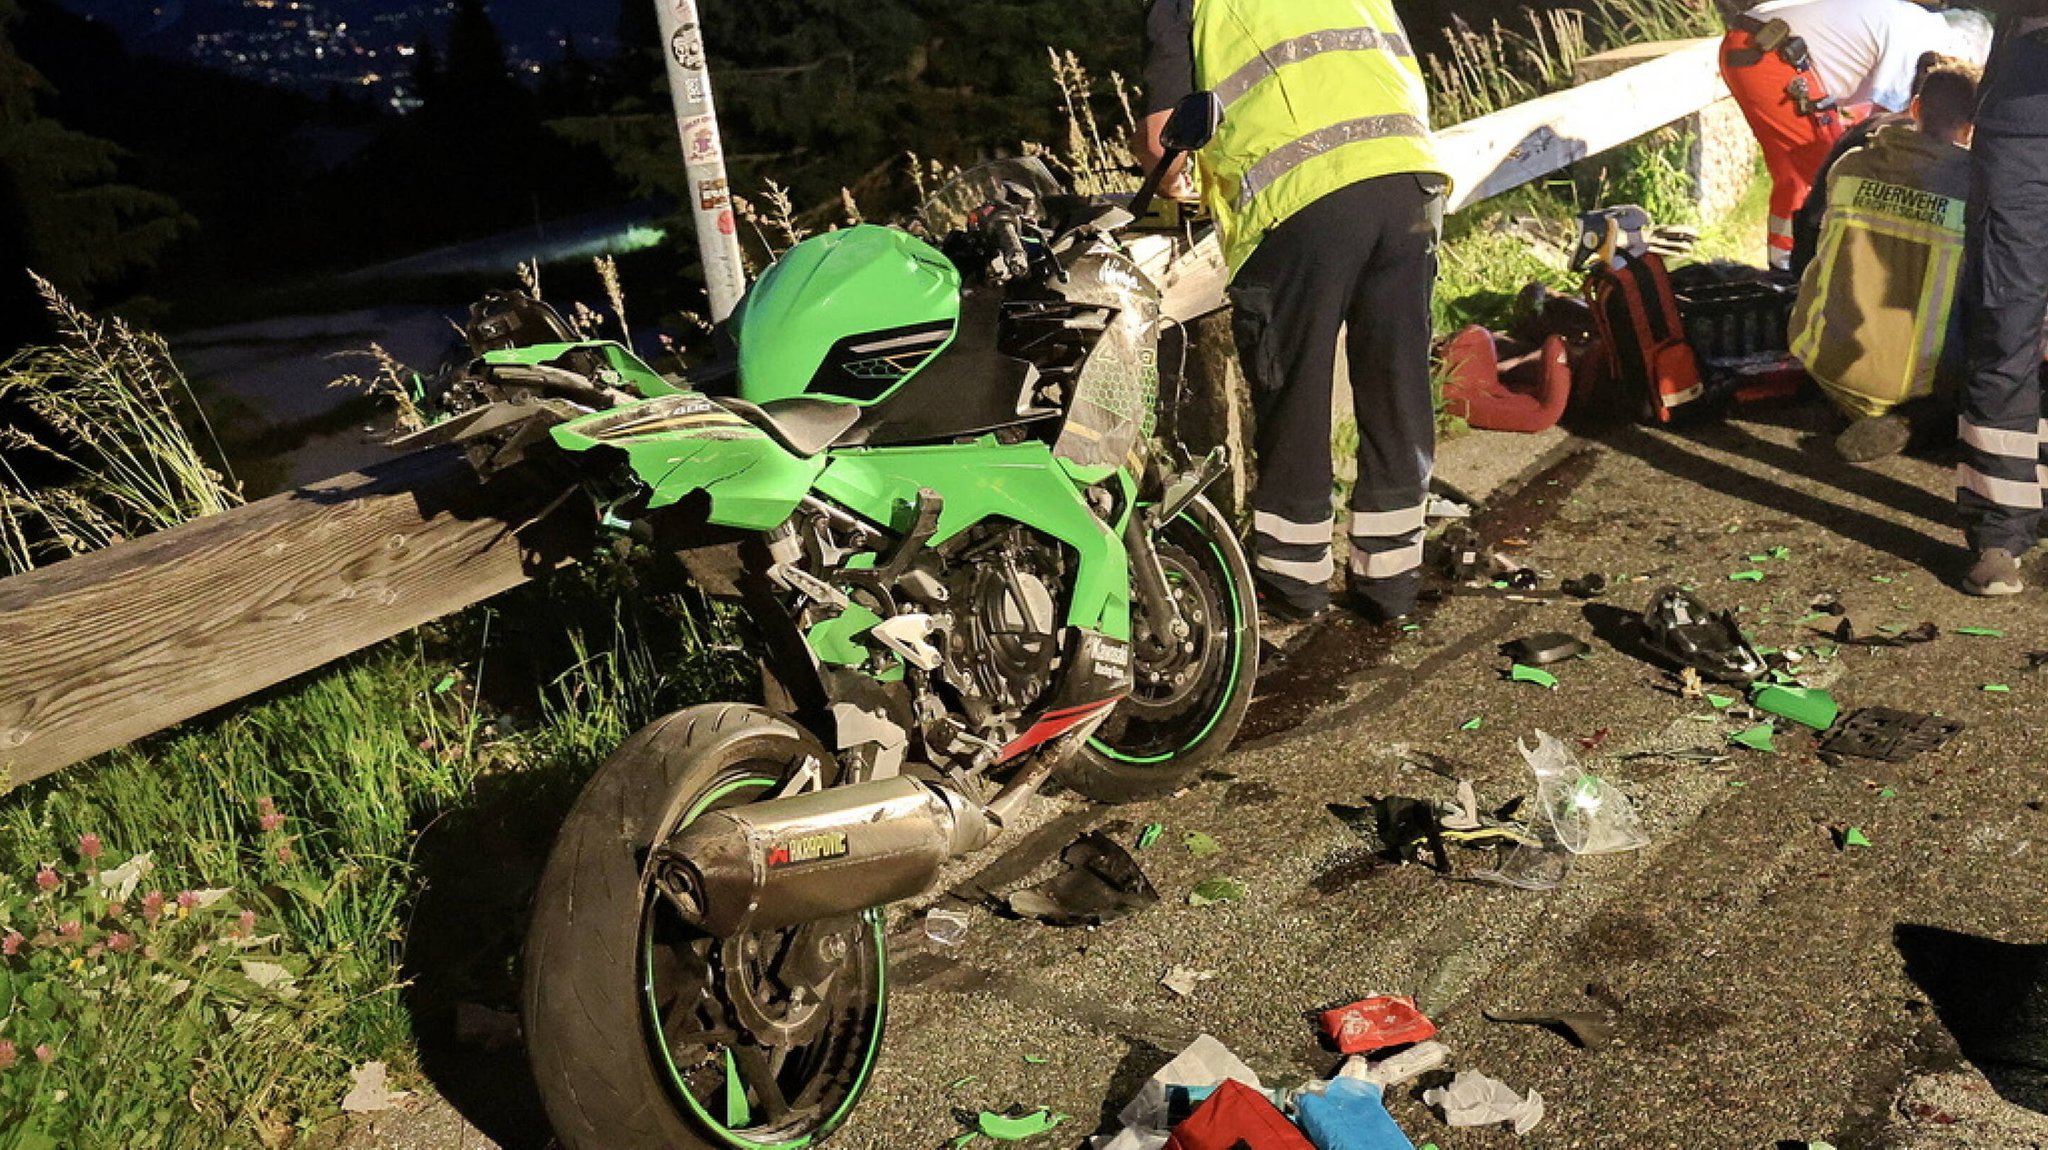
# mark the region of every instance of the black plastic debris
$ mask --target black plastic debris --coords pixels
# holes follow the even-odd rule
[[[1360,806],[1333,803],[1326,806],[1330,813],[1371,845],[1376,855],[1390,862],[1420,862],[1448,875],[1452,868],[1441,827],[1436,803],[1406,795],[1368,799],[1368,805]]]
[[[1744,636],[1730,611],[1712,612],[1694,595],[1674,586],[1659,590],[1646,607],[1641,618],[1641,638],[1653,656],[1682,668],[1693,668],[1704,678],[1723,683],[1748,684],[1769,670],[1763,658]]]
[[[2030,651],[2025,654],[2026,665],[2024,669],[2028,671],[2038,671],[2048,667],[2048,651]]]
[[[1580,599],[1590,599],[1597,598],[1605,594],[1608,588],[1608,581],[1606,575],[1595,572],[1590,572],[1577,578],[1568,578],[1561,583],[1560,588],[1566,595]]]
[[[1546,632],[1521,638],[1503,645],[1500,653],[1516,662],[1534,667],[1562,662],[1587,652],[1589,648],[1586,643],[1568,634],[1557,632]]]
[[[1010,912],[1055,926],[1097,926],[1160,902],[1160,896],[1129,852],[1115,839],[1100,831],[1089,832],[1062,851],[1060,858],[1067,869],[1031,887],[1011,893],[1006,900]]]
[[[1810,612],[1839,617],[1845,615],[1847,611],[1846,605],[1842,603],[1838,595],[1832,592],[1825,592],[1816,596],[1809,605]]]
[[[1941,637],[1939,628],[1931,622],[1924,622],[1912,628],[1894,631],[1880,631],[1874,634],[1859,635],[1850,619],[1844,618],[1829,634],[1837,643],[1872,648],[1899,648],[1931,642]]]
[[[1893,763],[1904,763],[1921,754],[1935,751],[1966,728],[1962,722],[1925,714],[1880,707],[1860,709],[1843,722],[1833,735],[1820,744],[1819,750],[1824,754],[1872,759]]]

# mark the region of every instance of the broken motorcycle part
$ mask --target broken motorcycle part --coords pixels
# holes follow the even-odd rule
[[[1820,745],[1822,753],[1872,759],[1894,763],[1904,763],[1921,754],[1935,751],[1966,728],[1963,722],[1881,707],[1858,710],[1846,720],[1839,731]]]
[[[1549,632],[1524,637],[1505,644],[1500,652],[1515,662],[1535,667],[1559,663],[1585,653],[1590,649],[1586,643],[1570,635],[1558,632]]]
[[[1696,669],[1703,677],[1724,683],[1747,684],[1769,669],[1762,657],[1743,635],[1730,611],[1711,612],[1697,597],[1677,587],[1665,587],[1657,592],[1643,612],[1641,621],[1643,640],[1653,654],[1679,667]]]

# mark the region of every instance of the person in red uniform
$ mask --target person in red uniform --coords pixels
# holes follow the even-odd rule
[[[1769,256],[1773,268],[1789,268],[1794,243],[1793,220],[1833,148],[1853,119],[1873,107],[1892,113],[1906,110],[1917,62],[1926,51],[1965,52],[1946,19],[1918,0],[1769,0],[1734,18],[1721,48],[1721,73],[1758,141],[1772,178]]]

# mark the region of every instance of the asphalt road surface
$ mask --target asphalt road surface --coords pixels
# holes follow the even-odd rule
[[[1068,1147],[1107,1130],[1136,1085],[1199,1033],[1213,1034],[1275,1086],[1328,1076],[1341,1059],[1318,1044],[1308,1012],[1376,993],[1413,994],[1463,1067],[1542,1094],[1548,1114],[1531,1133],[1449,1128],[1406,1086],[1389,1094],[1390,1110],[1416,1143],[1442,1147],[1771,1147],[1825,1139],[1841,1149],[2048,1146],[2048,774],[2040,744],[2048,671],[2030,671],[2028,652],[2048,648],[2047,569],[2029,568],[2035,589],[2008,601],[1970,600],[1952,586],[1961,566],[1945,459],[1907,457],[1860,469],[1834,461],[1809,409],[1679,435],[1622,429],[1532,487],[1489,527],[1516,557],[1557,577],[1602,571],[1615,584],[1604,599],[1534,602],[1460,594],[1390,644],[1342,616],[1301,637],[1265,682],[1245,740],[1198,784],[1172,798],[1115,809],[1049,797],[1007,856],[968,859],[949,877],[963,890],[1007,891],[1049,873],[1058,850],[1084,830],[1108,827],[1128,842],[1149,822],[1168,830],[1137,858],[1163,900],[1102,928],[1054,928],[970,906],[966,941],[944,948],[923,937],[920,903],[895,910],[890,1037],[869,1097],[833,1145],[880,1150],[938,1147],[965,1129],[956,1111],[1047,1105],[1073,1117],[1039,1145]],[[1637,806],[1652,843],[1640,851],[1578,860],[1558,889],[1538,893],[1468,880],[1489,858],[1452,847],[1453,876],[1390,862],[1326,807],[1388,796],[1450,798],[1454,783],[1414,761],[1433,753],[1491,809],[1533,791],[1517,740],[1554,733]],[[1692,584],[1711,605],[1738,608],[1762,647],[1806,647],[1808,676],[1844,705],[1938,712],[1967,726],[1946,748],[1902,764],[1820,758],[1811,733],[1781,729],[1772,754],[1729,743],[1749,722],[1682,694],[1668,674],[1629,653],[1626,619],[1665,584]],[[1592,644],[1591,656],[1556,667],[1556,688],[1508,681],[1499,643],[1542,630],[1571,632]],[[1543,1028],[1487,1022],[1483,1011],[1605,1010],[1615,1021],[1612,1041],[1586,1050]],[[1822,594],[1838,597],[1858,635],[1935,623],[1938,640],[1895,648],[1835,647],[1808,608]],[[1189,906],[1194,884],[1223,875],[1244,884],[1242,902]],[[455,1145],[393,1123],[351,1145]],[[1184,998],[1159,982],[1177,966],[1210,975]],[[1181,842],[1199,830],[1223,849],[1198,859]],[[1870,845],[1841,845],[1851,827]]]

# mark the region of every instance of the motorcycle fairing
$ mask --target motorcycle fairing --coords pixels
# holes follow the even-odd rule
[[[826,465],[825,457],[799,458],[764,432],[699,393],[678,393],[588,416],[551,429],[556,443],[570,453],[605,447],[621,452],[634,475],[650,489],[649,510],[664,508],[701,489],[710,497],[709,522],[722,526],[766,531],[786,521]]]
[[[538,367],[561,366],[584,375],[602,386],[622,389],[652,399],[678,394],[686,390],[671,383],[627,348],[613,341],[588,341],[584,342],[539,344],[488,351],[482,358],[487,365]],[[574,357],[582,362],[564,363]]]
[[[1128,560],[1120,534],[1091,510],[1082,493],[1088,486],[1113,480],[1123,486],[1123,505],[1130,505],[1129,477],[1108,468],[1085,468],[1055,457],[1048,446],[1039,442],[1004,444],[989,436],[965,445],[841,450],[830,453],[830,461],[816,481],[817,491],[872,521],[900,532],[909,528],[921,487],[937,493],[944,502],[931,544],[939,547],[974,525],[991,520],[1013,521],[1050,536],[1072,548],[1078,560],[1066,623],[1128,641],[1130,637]]]

